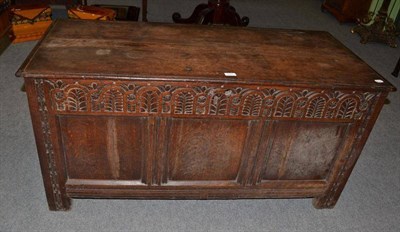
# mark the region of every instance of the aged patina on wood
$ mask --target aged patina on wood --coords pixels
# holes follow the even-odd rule
[[[295,198],[312,197],[316,208],[329,208],[335,205],[358,158],[388,94],[395,88],[326,32],[183,25],[88,21],[57,21],[27,59],[17,74],[24,76],[48,203],[51,210],[65,210],[70,208],[70,199],[75,197],[104,198],[212,199],[263,198]]]

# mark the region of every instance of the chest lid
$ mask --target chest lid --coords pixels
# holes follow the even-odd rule
[[[149,23],[84,21],[78,20],[58,20],[53,25],[45,37],[35,48],[17,73],[23,77],[68,78],[89,78],[178,81],[197,81],[229,83],[246,83],[295,86],[344,87],[394,90],[393,86],[327,32],[274,29],[248,28],[213,26],[184,25]]]

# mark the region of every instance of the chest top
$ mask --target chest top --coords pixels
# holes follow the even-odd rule
[[[25,77],[66,78],[86,78],[179,81],[199,81],[225,83],[246,83],[276,85],[339,88],[352,88],[391,90],[395,88],[328,33],[319,31],[310,31],[209,26],[179,25],[169,24],[113,22],[69,20],[60,20],[55,22],[45,37],[35,48],[17,73]],[[233,72],[236,76],[228,75]]]

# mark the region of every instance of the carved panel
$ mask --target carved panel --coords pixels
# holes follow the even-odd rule
[[[144,168],[142,167],[145,154],[145,148],[141,145],[147,143],[146,138],[142,138],[143,128],[147,121],[145,117],[124,117],[106,116],[102,117],[67,115],[59,116],[60,132],[63,142],[65,154],[64,158],[67,166],[67,177],[73,179],[81,179],[136,180],[140,180],[143,175]]]
[[[351,123],[325,123],[297,121],[282,121],[273,122],[273,132],[271,135],[269,148],[265,156],[265,161],[264,172],[262,178],[264,180],[316,180],[325,179],[329,172],[332,164],[337,156],[337,152],[342,144],[345,140]],[[315,103],[320,102],[321,99],[316,98]]]
[[[238,173],[247,132],[248,122],[245,120],[224,120],[196,119],[181,119],[173,119],[171,124],[167,158],[168,160],[168,179],[175,181],[234,181]]]
[[[254,118],[260,117],[267,118],[283,118],[328,119],[359,120],[363,118],[376,93],[347,91],[283,88],[261,88],[256,86],[214,85],[190,86],[177,83],[173,85],[158,85],[145,82],[111,81],[100,82],[85,80],[76,82],[69,80],[57,81],[45,81],[51,87],[51,94],[53,110],[60,112],[81,113],[101,112],[108,113],[158,114],[173,114],[178,115],[243,117]]]

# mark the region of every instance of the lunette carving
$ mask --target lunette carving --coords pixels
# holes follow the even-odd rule
[[[47,109],[43,84],[44,83],[42,79],[35,79],[34,83],[37,95],[38,109],[40,114],[41,126],[46,154],[48,162],[48,166],[53,196],[55,204],[56,210],[60,210],[64,209],[62,199],[60,188],[58,181],[58,175],[57,171],[53,146],[51,140],[51,135],[49,122],[48,109]],[[77,93],[81,90],[79,90],[75,93]]]
[[[282,118],[328,119],[361,120],[365,115],[367,110],[376,94],[365,92],[329,90],[296,89],[284,88],[271,88],[207,85],[201,86],[159,85],[155,86],[145,82],[131,82],[127,81],[107,82],[62,80],[54,81],[46,80],[51,89],[52,106],[55,111],[62,112],[81,113],[99,112],[114,113],[123,112],[135,114],[172,114],[176,115],[246,117]]]

